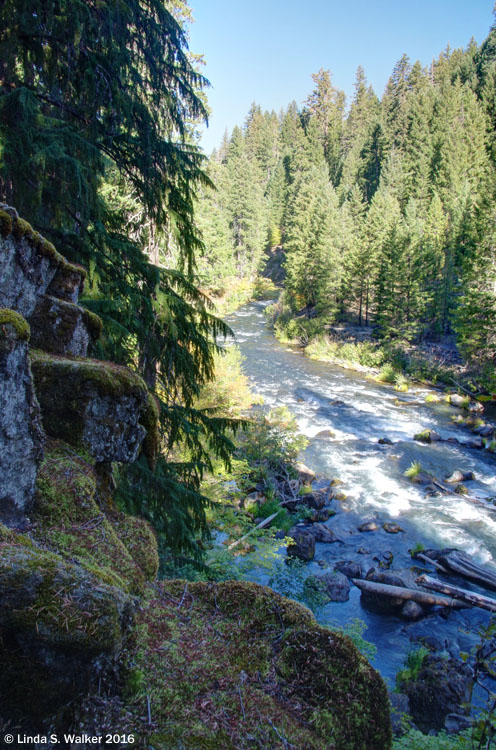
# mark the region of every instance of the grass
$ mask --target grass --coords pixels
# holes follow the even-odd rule
[[[404,471],[404,476],[410,478],[410,479],[414,478],[423,471],[421,464],[417,461],[413,461],[409,467]]]

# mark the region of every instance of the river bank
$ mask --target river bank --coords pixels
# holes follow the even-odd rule
[[[494,373],[476,371],[461,359],[453,337],[448,336],[437,342],[413,343],[399,340],[381,341],[373,339],[373,327],[347,324],[326,325],[310,311],[305,311],[298,315],[290,314],[278,300],[266,308],[267,321],[277,339],[283,344],[296,347],[305,353],[309,358],[359,372],[379,381],[393,385],[400,391],[406,391],[416,383],[439,389],[451,388],[464,395],[482,402],[491,401],[496,402]]]

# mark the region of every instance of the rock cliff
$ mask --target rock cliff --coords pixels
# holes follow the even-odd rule
[[[158,446],[157,405],[139,376],[124,367],[86,358],[89,343],[98,339],[102,323],[80,305],[86,271],[68,262],[9,207],[0,205],[0,580],[0,724],[33,733],[54,732],[133,734],[135,747],[174,748],[281,748],[347,750],[387,750],[392,743],[386,685],[347,638],[318,626],[308,610],[256,584],[233,582],[218,584],[156,581],[158,566],[157,542],[153,530],[144,520],[121,513],[112,501],[112,462],[133,462],[142,449],[152,467]]]

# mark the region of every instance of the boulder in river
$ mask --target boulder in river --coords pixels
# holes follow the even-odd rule
[[[307,528],[295,526],[288,532],[288,536],[292,537],[294,543],[287,546],[287,556],[296,557],[304,561],[309,561],[313,559],[315,555],[315,537],[311,534]]]
[[[383,523],[382,527],[386,532],[391,534],[395,534],[403,532],[404,534],[404,529],[397,524],[388,522],[384,522],[386,523]]]
[[[362,570],[361,566],[357,563],[353,561],[347,560],[342,560],[337,562],[334,566],[334,570],[339,572],[349,578],[361,579],[362,575]]]
[[[300,462],[295,466],[298,472],[299,478],[303,483],[307,483],[312,482],[315,478],[315,472],[302,463]]]
[[[327,497],[326,493],[320,492],[310,492],[302,495],[302,502],[309,507],[318,510],[322,509],[326,503]]]
[[[433,442],[438,442],[442,440],[440,436],[436,431],[427,429],[419,433],[415,434],[413,439],[419,442],[429,444]]]
[[[332,543],[336,542],[341,541],[331,529],[322,523],[317,523],[305,529],[313,536],[316,542],[327,543]],[[291,537],[292,535],[291,531],[290,533]]]
[[[457,659],[447,659],[434,655],[426,655],[417,678],[403,683],[402,690],[408,696],[412,718],[415,723],[422,731],[427,732],[433,729],[437,731],[443,729],[447,715],[453,713],[462,714],[464,710],[462,705],[469,701],[472,678],[472,670],[468,665]]]
[[[466,447],[472,448],[475,449],[481,449],[485,446],[484,445],[483,439],[479,436],[476,437],[469,440],[464,443]]]
[[[316,594],[321,599],[325,601],[345,602],[349,599],[350,584],[348,578],[340,572],[335,571],[319,576],[311,575],[305,581],[305,588],[308,595]]]
[[[378,530],[379,527],[375,520],[370,520],[363,523],[358,527],[358,531],[363,533],[366,532],[370,532]]]
[[[406,601],[403,606],[401,610],[401,616],[408,620],[415,620],[420,618],[424,613],[422,607],[417,603],[413,601]]]
[[[463,472],[459,470],[455,470],[449,475],[445,477],[445,482],[450,483],[456,483],[464,481],[470,481],[475,479],[473,472]]]
[[[377,440],[378,444],[385,445],[394,445],[393,441],[386,437],[383,437]]]

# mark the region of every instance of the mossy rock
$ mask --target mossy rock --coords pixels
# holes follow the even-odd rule
[[[146,714],[147,696],[152,706],[154,727],[143,729],[148,743],[156,748],[177,747],[192,750],[221,747],[227,750],[243,750],[257,746],[277,750],[290,747],[308,750],[388,750],[392,744],[387,692],[382,678],[356,649],[349,638],[319,626],[308,609],[254,583],[228,582],[217,584],[164,581],[149,590],[138,619],[128,678],[130,705],[136,720]]]
[[[141,593],[146,581],[155,579],[158,566],[157,542],[149,525],[142,519],[129,516],[114,510],[108,515],[104,509],[98,505],[96,493],[97,484],[94,470],[87,457],[79,456],[67,445],[58,441],[48,441],[46,448],[46,455],[38,473],[35,503],[31,516],[33,523],[32,534],[34,539],[68,559],[75,559],[107,583],[134,593]]]
[[[2,633],[0,648],[0,688],[3,718],[15,718],[18,711],[23,718],[27,716],[42,717],[51,714],[78,694],[85,691],[95,675],[101,674],[121,650],[133,617],[135,605],[133,600],[120,589],[105,584],[97,576],[49,551],[16,544],[2,544],[0,561],[0,629]]]
[[[10,309],[2,308],[0,311],[0,340],[18,340],[28,341],[30,337],[30,329],[29,325],[21,315]],[[0,342],[0,347],[2,346],[1,341]]]
[[[44,353],[37,350],[31,352],[32,368],[36,390],[42,411],[43,426],[50,436],[64,440],[77,448],[84,447],[99,462],[118,461],[131,462],[135,460],[147,431],[140,420],[144,419],[149,426],[152,421],[149,412],[149,394],[146,385],[140,376],[127,368],[112,363],[89,359],[73,359]]]

